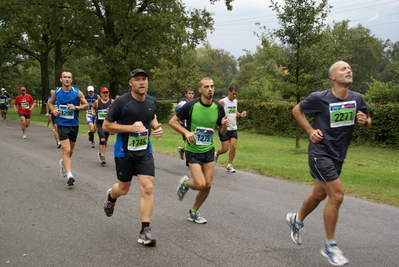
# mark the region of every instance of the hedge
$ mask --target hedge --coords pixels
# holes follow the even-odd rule
[[[252,132],[265,135],[289,137],[295,138],[296,128],[296,122],[292,115],[292,109],[297,104],[290,102],[278,102],[274,103],[266,102],[261,102],[253,100],[239,100],[239,111],[247,111],[247,118],[238,118],[238,125],[240,130],[248,130]],[[356,142],[365,142],[399,148],[399,122],[398,118],[399,110],[399,104],[380,104],[368,103],[370,115],[373,121],[372,126],[367,130],[357,125],[355,127],[352,140]],[[157,114],[159,121],[166,122],[170,119],[173,113],[173,104],[165,101],[158,101]],[[307,134],[302,130],[302,137],[307,139]],[[308,119],[312,120],[311,115]]]

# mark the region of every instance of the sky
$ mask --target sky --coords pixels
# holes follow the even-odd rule
[[[206,8],[209,12],[214,13],[213,18],[215,22],[213,32],[208,31],[208,36],[207,40],[214,49],[222,49],[228,52],[237,59],[248,51],[252,53],[256,52],[256,47],[260,44],[260,40],[253,32],[260,33],[265,31],[255,24],[258,22],[269,29],[273,30],[279,28],[276,12],[269,8],[270,4],[270,0],[236,0],[232,1],[233,11],[228,11],[223,0],[212,5],[209,0],[180,0],[185,4],[187,8],[197,8],[202,9]],[[333,6],[326,20],[327,24],[332,25],[337,22],[345,20],[351,20],[349,27],[355,27],[360,24],[364,27],[370,29],[373,36],[384,41],[388,39],[392,42],[399,42],[399,0],[353,0],[349,1],[345,0],[330,0],[329,5]],[[279,0],[280,5],[285,1]]]

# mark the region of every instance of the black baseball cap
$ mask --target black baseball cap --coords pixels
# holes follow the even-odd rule
[[[148,74],[142,69],[135,69],[131,71],[130,74],[129,81],[132,77],[136,76],[136,75],[141,73],[148,77]]]

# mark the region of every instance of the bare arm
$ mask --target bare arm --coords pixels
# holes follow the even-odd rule
[[[219,130],[220,134],[225,135],[227,132],[227,127],[229,126],[229,122],[228,117],[226,114],[225,117],[222,118],[221,122],[221,126],[219,126]]]
[[[174,130],[181,134],[185,136],[187,141],[190,143],[195,143],[196,140],[194,134],[195,136],[195,132],[191,132],[189,131],[180,124],[180,119],[175,115],[170,119],[169,124]]]
[[[371,126],[372,122],[372,121],[371,117],[369,117],[364,113],[360,111],[358,111],[356,115],[357,121],[360,126],[362,126],[367,129],[368,128]]]
[[[123,133],[127,133],[145,131],[146,129],[144,125],[143,125],[141,121],[137,121],[133,124],[129,125],[125,125],[119,124],[113,121],[108,121],[110,120],[105,119],[103,123],[103,130],[106,132]]]
[[[48,108],[53,114],[54,116],[58,116],[59,112],[59,111],[57,108],[56,110],[54,106],[55,100],[55,94],[54,90],[51,90],[50,93],[51,97],[48,101],[48,105],[47,103]]]
[[[32,103],[30,103],[30,105],[28,106],[30,106],[29,110],[33,110],[34,109],[35,103],[32,97]]]
[[[80,102],[80,107],[79,105],[77,110],[87,110],[89,106],[88,103],[85,98],[82,92],[80,91],[79,90],[79,95],[78,95]]]
[[[322,131],[319,129],[315,129],[311,126],[309,122],[305,116],[303,110],[301,109],[299,104],[297,105],[296,105],[292,111],[292,113],[294,117],[298,123],[309,135],[310,140],[314,143],[318,143],[322,141],[324,139]]]
[[[154,130],[155,131],[151,134],[157,139],[160,138],[162,136],[163,132],[162,128],[160,123],[158,122],[157,117],[158,116],[154,115],[154,119],[151,122],[151,126]]]
[[[100,100],[95,100],[91,108],[92,115],[94,116],[96,114],[96,110],[98,106],[98,101]]]

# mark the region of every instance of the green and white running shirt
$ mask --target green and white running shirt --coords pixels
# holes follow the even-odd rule
[[[225,112],[223,106],[214,99],[210,105],[203,104],[200,98],[188,102],[183,106],[181,108],[176,115],[181,121],[186,120],[187,122],[187,129],[191,132],[199,132],[195,134],[196,138],[196,143],[190,143],[186,142],[185,149],[188,151],[195,153],[204,153],[209,151],[214,147],[213,138],[215,131],[215,127],[220,126],[222,118],[225,116]]]

